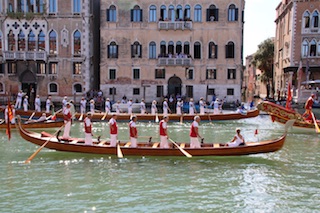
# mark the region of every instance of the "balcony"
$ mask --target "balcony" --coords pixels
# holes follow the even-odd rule
[[[159,21],[158,24],[158,29],[161,30],[192,30],[192,21]]]
[[[28,51],[24,52],[20,51],[4,51],[4,60],[32,60],[37,61],[35,60],[45,61],[47,60],[47,56],[46,52],[42,51]]]
[[[159,58],[158,61],[158,65],[161,66],[191,66],[191,58]]]

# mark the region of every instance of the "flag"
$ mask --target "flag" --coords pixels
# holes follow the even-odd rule
[[[288,84],[288,89],[286,103],[286,109],[291,109],[292,94],[291,91],[291,83]]]
[[[297,71],[298,85],[298,102],[301,97],[301,84],[303,71],[302,68],[303,70],[302,66],[302,62],[300,59],[299,67]]]
[[[257,136],[258,134],[258,129],[256,129],[254,133],[254,136]]]
[[[13,110],[12,110],[9,98],[8,99],[7,114],[8,122],[7,120],[7,125],[6,134],[8,135],[8,139],[10,142],[11,136],[11,128],[10,123],[11,125],[11,121],[13,118]]]

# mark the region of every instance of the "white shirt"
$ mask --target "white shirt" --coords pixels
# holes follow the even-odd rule
[[[111,108],[110,103],[111,102],[107,100],[105,103],[105,108],[111,109],[109,108]]]
[[[168,104],[165,100],[163,103],[163,109],[167,109],[168,108]]]
[[[50,107],[51,103],[51,101],[52,100],[48,99],[46,101],[46,106]]]
[[[35,104],[38,106],[42,105],[41,104],[41,102],[40,98],[37,97],[35,100]]]
[[[146,109],[145,104],[146,103],[142,102],[140,104],[140,108],[141,110],[145,110]]]
[[[85,108],[86,106],[86,102],[88,102],[84,99],[80,101],[80,105]]]

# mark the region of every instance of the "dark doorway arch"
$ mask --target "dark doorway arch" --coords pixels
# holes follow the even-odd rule
[[[180,78],[175,75],[170,78],[169,77],[168,84],[168,97],[170,97],[170,95],[174,95],[175,98],[177,94],[181,95],[182,81]]]
[[[29,102],[31,110],[32,109],[34,109],[34,102],[36,95],[36,88],[37,82],[35,74],[30,70],[29,71],[28,69],[21,73],[21,74],[19,79],[21,83],[21,88],[24,93],[29,97]]]

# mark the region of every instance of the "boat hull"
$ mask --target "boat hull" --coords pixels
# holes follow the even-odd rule
[[[65,123],[62,121],[49,121],[47,122],[32,123],[26,124],[21,124],[23,128],[29,129],[35,129],[52,128],[60,127]],[[0,124],[0,131],[1,129],[5,129],[7,128],[7,124],[3,123],[4,124]],[[10,127],[11,129],[15,129],[16,127],[16,125],[15,124],[11,124]]]

